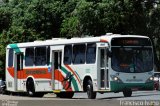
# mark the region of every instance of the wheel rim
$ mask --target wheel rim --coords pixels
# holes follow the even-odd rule
[[[29,92],[29,95],[33,95],[33,93],[30,89],[28,92]]]

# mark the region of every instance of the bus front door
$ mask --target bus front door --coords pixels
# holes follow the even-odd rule
[[[99,83],[98,86],[99,84],[99,89],[103,90],[104,89],[109,89],[109,72],[108,68],[109,70],[108,66],[108,62],[107,49],[106,47],[102,47],[104,48],[99,48],[99,59],[98,57],[99,61],[98,60],[99,66],[98,64],[99,68],[98,75],[99,80],[98,78]]]
[[[62,88],[60,82],[61,84],[60,80],[61,81],[60,73],[61,65],[62,54],[62,50],[53,50],[52,53],[52,89],[55,90],[61,90]]]
[[[15,68],[14,73],[15,73],[14,78],[15,76],[15,83],[14,81],[15,85],[15,90],[18,91],[22,91],[23,89],[23,80],[22,82],[23,76],[23,53],[15,53],[15,59],[14,64]]]

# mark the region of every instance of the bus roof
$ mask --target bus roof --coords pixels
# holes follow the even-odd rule
[[[7,45],[7,48],[12,48],[21,47],[25,47],[40,46],[55,45],[71,44],[75,43],[79,44],[77,43],[84,43],[88,42],[86,43],[93,42],[106,42],[110,43],[112,38],[128,37],[144,38],[148,38],[147,36],[133,35],[122,35],[118,34],[106,33],[108,34],[97,37],[91,37],[75,38],[68,39],[60,38],[53,38],[48,40],[40,41],[28,42],[20,43],[16,43]]]

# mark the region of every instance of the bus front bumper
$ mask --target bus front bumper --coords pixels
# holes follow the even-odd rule
[[[110,82],[111,87],[111,91],[115,92],[119,92],[125,90],[125,89],[140,90],[153,90],[154,88],[154,82],[142,83],[121,83],[113,81]]]

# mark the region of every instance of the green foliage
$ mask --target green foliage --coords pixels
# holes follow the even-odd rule
[[[62,23],[61,34],[62,37],[67,37],[65,36],[70,37],[76,37],[80,35],[82,35],[82,34],[79,21],[77,17],[74,16],[69,18],[64,19]]]
[[[3,30],[8,30],[10,26],[11,22],[11,15],[12,15],[9,8],[8,8],[4,6],[3,5],[0,9],[0,32],[1,34]]]
[[[5,48],[7,44],[11,43],[22,42],[26,42],[33,41],[39,39],[39,40],[50,39],[54,37],[79,37],[87,35],[95,36],[99,36],[104,34],[108,32],[124,34],[131,34],[146,35],[150,37],[155,43],[158,55],[160,56],[160,25],[160,10],[159,6],[155,9],[152,4],[151,0],[144,5],[143,0],[10,0],[12,1],[5,0],[5,4],[0,5],[0,66],[0,71],[4,71],[5,61]]]
[[[94,36],[100,35],[100,32],[102,35],[100,28],[101,30],[100,26],[101,28],[100,16],[101,16],[98,6],[98,4],[94,4],[94,2],[90,2],[82,1],[79,6],[77,6],[75,14],[78,18],[80,22],[82,29],[83,35],[96,35]]]

